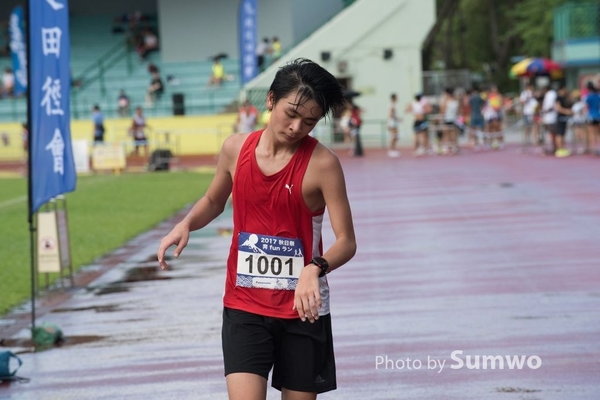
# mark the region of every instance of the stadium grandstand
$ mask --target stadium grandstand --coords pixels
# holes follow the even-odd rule
[[[107,0],[100,2],[70,0],[71,70],[71,127],[73,140],[91,140],[91,118],[93,105],[98,105],[105,117],[106,141],[130,143],[127,132],[135,107],[142,106],[150,128],[150,148],[167,145],[174,153],[217,153],[223,139],[233,131],[240,100],[247,98],[260,110],[264,110],[264,95],[278,67],[291,59],[299,57],[311,58],[330,70],[350,90],[360,90],[368,128],[374,141],[384,136],[388,90],[406,88],[399,97],[402,103],[421,88],[420,46],[435,18],[434,0],[379,0],[377,8],[368,0],[257,0],[257,41],[279,37],[283,53],[275,59],[269,54],[263,70],[248,83],[242,83],[239,46],[239,1],[181,0]],[[0,129],[10,145],[0,149],[0,158],[24,158],[21,144],[22,125],[26,120],[26,98],[0,98]],[[1,36],[0,68],[12,67],[9,48],[8,25],[12,10],[22,1],[4,0],[0,6]],[[135,22],[138,32],[150,31],[155,35],[158,47],[142,59],[130,29]],[[149,103],[146,98],[151,78],[150,68],[157,68],[163,83],[163,93]],[[215,56],[221,59],[226,77],[220,87],[208,86]],[[120,113],[117,99],[122,91],[129,97],[129,110]],[[323,129],[333,133],[333,127],[325,124]]]

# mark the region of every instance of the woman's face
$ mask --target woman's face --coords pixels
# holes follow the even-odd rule
[[[267,102],[268,108],[272,108],[271,118],[268,127],[279,141],[284,144],[290,144],[295,143],[308,135],[314,128],[317,123],[323,116],[323,111],[316,101],[312,99],[307,100],[300,104],[297,103],[298,99],[298,92],[293,92],[280,100],[273,104],[271,95],[270,93]]]

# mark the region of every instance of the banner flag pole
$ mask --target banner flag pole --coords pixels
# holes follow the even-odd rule
[[[35,329],[35,315],[36,251],[38,244],[35,239],[38,226],[34,221],[34,215],[39,208],[58,195],[75,190],[77,179],[71,141],[70,118],[70,90],[71,86],[70,59],[69,9],[67,0],[28,0],[25,7],[27,22],[26,30],[27,46],[27,79],[28,160],[28,219],[30,227],[31,253],[32,315],[32,336]]]
[[[35,233],[36,229],[34,224],[33,199],[32,164],[32,144],[33,138],[31,133],[32,122],[31,85],[29,84],[31,81],[31,66],[30,25],[30,3],[26,0],[24,10],[26,24],[26,28],[24,33],[26,49],[26,58],[27,84],[26,88],[27,106],[27,138],[28,166],[27,170],[28,182],[28,220],[30,236],[30,259],[31,291],[31,328],[32,340],[36,324],[35,287],[35,279],[36,275],[35,266]]]

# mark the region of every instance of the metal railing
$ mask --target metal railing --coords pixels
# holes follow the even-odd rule
[[[379,119],[371,119],[367,120],[363,120],[360,132],[361,143],[364,147],[373,148],[385,148],[388,140],[387,121]],[[313,136],[326,145],[333,148],[343,147],[347,147],[350,145],[344,141],[344,134],[340,124],[340,118],[323,120],[314,128]]]
[[[590,2],[588,3],[567,3],[555,9],[554,14],[554,41],[561,41],[571,39],[576,39],[600,37],[600,5],[596,2]]]
[[[472,82],[471,74],[469,70],[447,70],[443,71],[423,71],[422,75],[423,83],[423,94],[426,96],[440,95],[447,87],[454,88],[462,88],[467,89],[471,88]]]
[[[72,79],[79,81],[80,85],[78,89],[72,91],[72,95],[75,99],[78,94],[93,83],[99,80],[100,92],[102,96],[106,95],[105,75],[107,71],[115,66],[124,59],[126,60],[126,71],[129,76],[133,71],[132,50],[130,44],[124,44],[121,40],[117,43],[93,62],[77,76]]]
[[[128,112],[120,114],[117,104],[117,98],[99,100],[80,93],[76,94],[73,89],[71,100],[71,115],[73,119],[90,119],[92,107],[96,104],[100,106],[105,118],[132,117],[135,107],[139,104],[143,108],[146,115],[151,116],[169,116],[178,115],[175,110],[181,108],[172,101],[173,93],[165,94],[150,107],[145,105],[144,101],[132,102]],[[233,109],[230,100],[225,104],[217,98],[221,94],[212,90],[200,95],[192,96],[188,94],[184,97],[183,110],[184,115],[203,115],[237,111],[237,103]],[[26,98],[0,100],[0,122],[25,122],[27,117],[26,112]],[[238,93],[237,89],[231,92],[226,92],[233,98]],[[261,101],[264,105],[264,96]],[[4,106],[9,103],[9,107]],[[224,88],[220,90],[229,90]]]

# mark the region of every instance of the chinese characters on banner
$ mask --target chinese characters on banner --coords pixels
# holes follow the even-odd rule
[[[9,27],[10,35],[10,47],[13,64],[13,69],[15,78],[14,89],[14,94],[18,96],[24,93],[27,87],[27,65],[26,50],[24,26],[23,10],[21,6],[16,6],[11,14]]]
[[[31,164],[30,178],[32,182],[31,214],[35,212],[38,208],[55,196],[75,190],[76,178],[70,131],[70,55],[68,5],[67,0],[29,0],[30,23],[29,27],[30,39],[30,101],[29,105],[31,112],[30,128]]]
[[[242,0],[240,4],[239,17],[239,25],[238,30],[240,37],[239,42],[240,48],[241,70],[241,79],[242,85],[253,79],[258,73],[256,54],[257,32],[257,4],[256,0]]]

